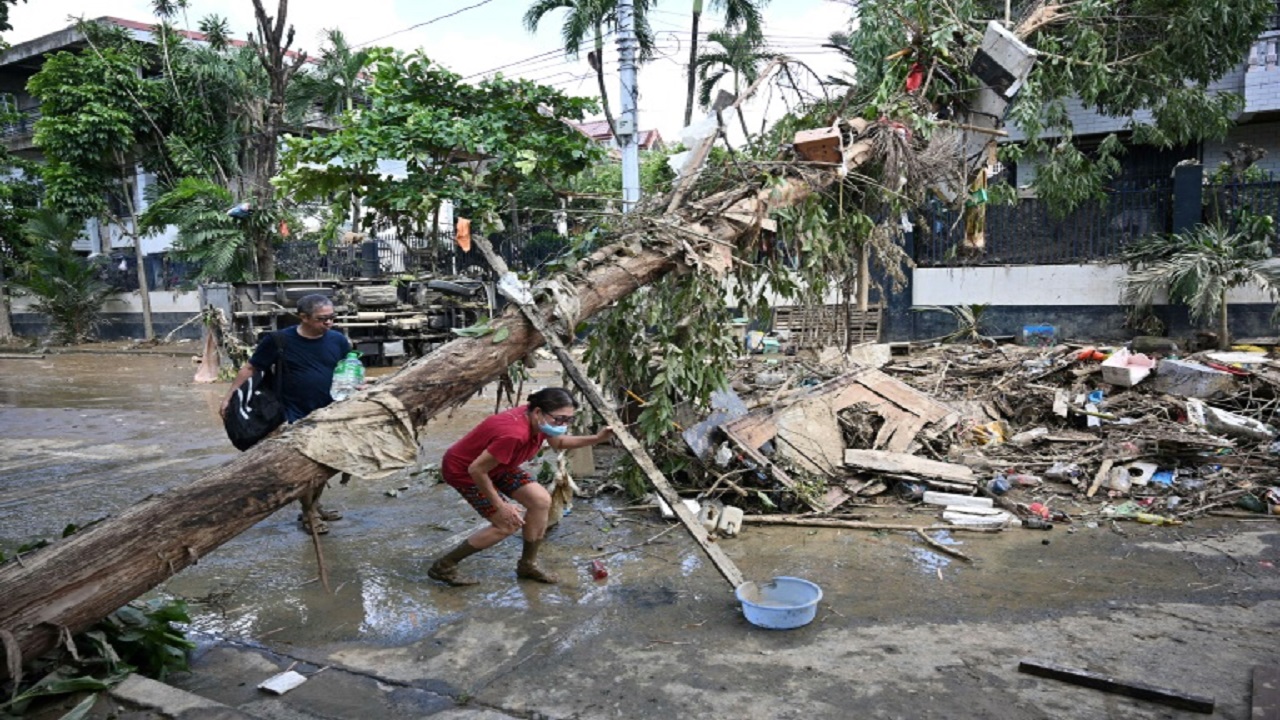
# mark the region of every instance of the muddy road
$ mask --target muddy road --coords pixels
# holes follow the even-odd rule
[[[549,537],[545,561],[564,581],[553,588],[514,580],[518,544],[511,540],[468,561],[468,570],[484,582],[476,588],[446,588],[426,578],[429,559],[477,528],[477,520],[454,492],[425,471],[330,488],[325,503],[346,513],[323,540],[333,593],[322,590],[309,538],[298,528],[296,506],[284,508],[155,591],[188,599],[193,610],[194,670],[169,682],[258,717],[509,717],[584,718],[697,717],[772,718],[1186,718],[1205,716],[1017,673],[1020,658],[1036,658],[1216,699],[1215,717],[1248,719],[1251,667],[1280,664],[1280,523],[1205,519],[1175,529],[1123,524],[985,535],[954,533],[939,536],[976,560],[972,565],[936,553],[906,533],[752,526],[722,546],[750,579],[793,574],[819,583],[826,593],[813,625],[787,632],[762,631],[746,623],[728,587],[682,531],[612,495],[581,501]],[[235,455],[215,418],[226,385],[195,386],[190,356],[70,354],[27,360],[0,359],[0,548],[6,550],[113,513],[152,494],[188,482]],[[495,407],[490,393],[431,423],[425,435],[423,459],[435,464],[442,450]],[[294,662],[304,674],[328,669],[284,697],[263,696],[254,686]],[[924,512],[901,506],[879,519],[918,520]],[[586,568],[597,557],[607,563],[609,578],[595,582]]]

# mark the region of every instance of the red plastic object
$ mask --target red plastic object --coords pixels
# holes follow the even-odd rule
[[[1100,351],[1093,347],[1087,347],[1079,352],[1076,356],[1076,361],[1099,361],[1106,360],[1108,356],[1107,354]]]
[[[913,64],[909,70],[905,85],[906,93],[913,93],[922,86],[924,78],[924,67],[918,62]]]
[[[604,563],[600,560],[593,560],[590,565],[590,569],[593,579],[598,581],[606,579],[609,574],[608,570]]]
[[[1041,503],[1032,503],[1028,508],[1030,512],[1046,520],[1051,519],[1051,512],[1046,506]]]
[[[1238,376],[1250,376],[1249,372],[1240,368],[1219,363],[1205,361],[1204,365],[1213,369],[1229,373]]]

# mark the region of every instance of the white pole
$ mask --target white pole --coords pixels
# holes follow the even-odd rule
[[[621,116],[617,124],[618,139],[622,153],[623,211],[630,212],[640,200],[638,129],[638,111],[637,106],[638,94],[636,78],[636,42],[634,28],[634,13],[633,0],[618,0],[618,44],[620,55],[621,95]]]

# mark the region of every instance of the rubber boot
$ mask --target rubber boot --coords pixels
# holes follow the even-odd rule
[[[543,540],[532,541],[525,539],[522,551],[522,555],[517,565],[516,573],[518,578],[527,579],[546,584],[555,584],[559,582],[559,578],[553,574],[545,572],[537,566],[537,555]]]
[[[476,579],[460,575],[457,568],[458,562],[480,551],[465,540],[455,548],[437,560],[428,571],[428,577],[443,582],[452,586],[466,586],[475,585],[480,582]]]

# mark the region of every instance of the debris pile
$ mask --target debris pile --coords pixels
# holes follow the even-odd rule
[[[698,498],[765,512],[804,510],[807,517],[858,519],[875,507],[923,509],[955,527],[996,529],[1013,526],[1047,530],[1054,524],[1124,520],[1173,525],[1203,514],[1280,513],[1280,442],[1276,441],[1280,395],[1280,363],[1259,347],[1181,355],[1170,345],[1149,353],[1061,344],[1050,347],[939,345],[924,348],[894,347],[892,354],[855,347],[850,355],[829,349],[812,358],[758,355],[744,358],[731,389],[716,395],[713,414],[684,432],[685,440],[711,472]],[[879,368],[846,360],[878,358]]]

